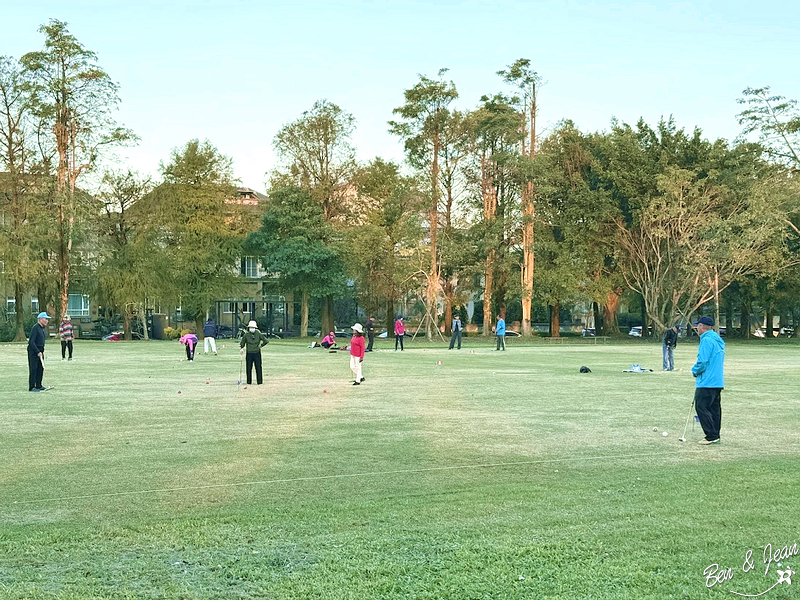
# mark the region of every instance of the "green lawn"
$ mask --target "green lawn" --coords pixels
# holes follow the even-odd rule
[[[25,345],[0,345],[0,599],[162,598],[167,599],[311,598],[545,599],[736,598],[731,592],[759,594],[777,582],[779,569],[800,570],[800,555],[763,564],[765,546],[790,554],[800,539],[800,410],[800,345],[796,342],[728,343],[721,447],[699,447],[700,429],[689,424],[688,442],[679,443],[692,399],[695,344],[682,341],[676,351],[676,372],[660,372],[661,344],[630,340],[601,345],[579,340],[566,344],[509,342],[507,352],[492,352],[488,343],[466,338],[462,351],[412,341],[403,353],[391,352],[386,341],[364,360],[365,384],[351,386],[348,353],[331,354],[296,341],[275,341],[264,349],[265,385],[238,386],[240,358],[234,343],[188,364],[178,342],[75,342],[75,362],[60,362],[56,340],[48,342],[44,383],[56,388],[42,394],[28,393]],[[716,562],[733,577],[708,589],[704,570]],[[763,596],[770,599],[799,597],[796,586],[784,582]],[[621,373],[633,362],[655,370],[646,374]],[[755,568],[742,570],[749,549]]]

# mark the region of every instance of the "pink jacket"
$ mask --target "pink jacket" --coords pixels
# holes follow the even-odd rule
[[[197,345],[198,339],[196,335],[192,334],[186,334],[179,339],[180,343],[185,345],[188,344],[192,349]]]
[[[397,319],[395,322],[394,327],[395,335],[403,335],[405,331],[404,323],[402,319]]]

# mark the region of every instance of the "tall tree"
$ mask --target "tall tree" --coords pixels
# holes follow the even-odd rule
[[[788,166],[795,171],[800,171],[800,110],[796,99],[788,99],[783,96],[772,94],[770,86],[759,88],[746,88],[738,102],[746,107],[738,116],[739,123],[743,126],[743,135],[757,133],[759,142],[764,148],[766,153],[772,160]]]
[[[118,310],[123,317],[126,339],[132,339],[131,319],[135,314],[144,325],[147,300],[178,301],[177,295],[165,296],[164,292],[172,283],[170,270],[166,257],[158,245],[158,224],[152,221],[149,211],[135,211],[136,204],[150,192],[152,185],[150,180],[129,170],[125,172],[107,172],[103,178],[102,186],[97,196],[102,206],[102,211],[97,220],[101,258],[96,274],[97,286],[96,294],[98,299]],[[148,336],[148,329],[144,326],[144,337]]]
[[[134,212],[144,212],[160,224],[159,247],[168,253],[175,274],[170,287],[178,289],[183,313],[191,319],[200,321],[212,307],[215,299],[228,295],[236,289],[237,281],[236,263],[241,259],[242,243],[247,232],[252,229],[252,214],[235,201],[235,189],[230,158],[222,154],[208,141],[201,143],[196,139],[172,151],[170,161],[160,167],[165,180],[134,205]]]
[[[531,68],[529,59],[519,59],[506,69],[498,72],[506,82],[514,85],[520,90],[521,96],[516,102],[521,108],[522,116],[521,154],[532,162],[537,151],[537,133],[536,128],[538,89],[541,84],[541,77]],[[521,242],[522,250],[521,274],[522,333],[525,337],[532,335],[531,312],[533,293],[535,258],[534,243],[535,193],[534,182],[529,179],[522,183],[521,190],[522,237]]]
[[[519,163],[518,149],[522,132],[521,116],[504,95],[484,96],[475,116],[475,147],[480,194],[482,221],[477,227],[476,237],[481,240],[481,248],[484,259],[483,335],[489,336],[494,322],[492,307],[493,302],[499,313],[505,316],[505,299],[507,288],[509,268],[507,261],[509,248],[512,244],[509,235],[510,224],[517,222],[512,216],[511,206],[519,191],[518,179]]]
[[[353,195],[352,180],[356,168],[355,151],[350,141],[355,128],[355,120],[352,115],[328,100],[319,100],[297,120],[283,127],[275,137],[273,144],[279,158],[284,164],[284,168],[273,173],[271,187],[276,189],[292,185],[305,189],[319,205],[326,221],[344,224],[354,210],[351,202]],[[323,330],[332,330],[334,326],[333,295],[327,294],[324,299],[321,319]]]
[[[45,277],[49,264],[40,240],[46,240],[46,222],[42,217],[41,189],[48,184],[41,176],[41,163],[37,163],[32,146],[33,128],[30,111],[29,96],[24,89],[24,77],[18,62],[8,57],[0,57],[0,212],[7,217],[0,222],[0,258],[3,262],[5,274],[13,282],[15,303],[15,341],[25,340],[23,295]]]
[[[438,298],[441,277],[438,244],[440,189],[440,158],[442,147],[442,135],[450,115],[449,105],[459,96],[454,83],[443,79],[447,69],[440,69],[437,81],[421,75],[418,83],[404,92],[405,104],[392,111],[400,117],[401,121],[389,121],[390,132],[401,137],[404,141],[406,156],[413,167],[428,173],[430,199],[427,211],[430,249],[430,265],[427,275],[425,302],[427,315],[426,324],[426,338],[432,339],[438,307]]]
[[[306,336],[309,319],[309,296],[322,297],[341,293],[344,286],[344,267],[338,251],[331,242],[334,233],[332,225],[325,217],[323,208],[311,195],[309,191],[295,186],[273,188],[270,192],[267,207],[258,230],[249,234],[244,246],[249,253],[260,257],[271,284],[283,290],[291,289],[301,291],[301,338]]]
[[[362,210],[362,219],[357,225],[347,230],[347,246],[348,272],[356,281],[363,306],[372,314],[385,310],[386,327],[390,332],[396,314],[395,303],[409,289],[413,271],[409,258],[422,235],[419,219],[419,211],[422,207],[419,191],[413,178],[403,176],[398,165],[376,158],[360,170],[356,179],[360,206]]]
[[[135,137],[130,131],[117,125],[111,115],[119,103],[118,87],[97,63],[97,54],[86,49],[68,30],[65,22],[52,20],[38,29],[45,35],[44,50],[24,54],[21,61],[30,78],[31,104],[37,116],[49,125],[52,142],[58,158],[56,173],[56,228],[60,313],[65,314],[67,310],[71,267],[70,258],[73,246],[77,205],[81,195],[76,194],[78,181],[82,174],[94,168],[104,148],[133,141]]]

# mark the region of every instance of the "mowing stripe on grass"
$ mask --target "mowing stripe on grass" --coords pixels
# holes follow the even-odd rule
[[[209,489],[226,488],[311,481],[407,474],[468,469],[499,468],[508,467],[596,460],[600,461],[652,457],[659,457],[667,455],[708,452],[705,448],[689,449],[673,452],[579,457],[500,463],[478,464],[427,468],[326,475],[294,478],[288,478],[232,483],[139,490],[46,498],[42,499],[13,501],[12,505],[78,500],[97,498],[140,495]],[[770,451],[768,455],[774,455],[775,451]],[[747,455],[751,457],[755,455],[751,453]]]

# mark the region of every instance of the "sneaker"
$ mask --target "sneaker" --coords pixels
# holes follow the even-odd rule
[[[33,388],[29,389],[29,392],[38,392],[43,391],[39,388]]]
[[[698,442],[701,445],[706,445],[717,444],[721,443],[719,438],[712,440],[703,439]]]
[[[360,382],[356,381],[353,382],[354,387],[356,385],[360,385]]]
[[[365,377],[362,377],[360,380],[360,382],[364,382],[365,381]]]

